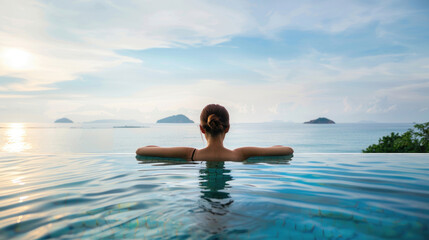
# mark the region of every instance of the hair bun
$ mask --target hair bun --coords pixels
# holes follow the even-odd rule
[[[202,111],[200,117],[200,126],[204,129],[203,133],[204,131],[212,136],[216,136],[217,135],[225,132],[229,127],[230,126],[229,121],[229,116],[228,112],[223,106],[216,104],[208,104]]]
[[[223,127],[222,123],[219,118],[216,114],[210,114],[207,121],[208,126],[211,128],[212,132],[218,133],[216,132],[222,132],[224,129],[224,125]]]

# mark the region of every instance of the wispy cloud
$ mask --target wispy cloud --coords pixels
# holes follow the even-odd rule
[[[49,89],[45,85],[60,81],[74,80],[79,74],[97,71],[119,65],[125,62],[139,63],[139,60],[114,53],[118,49],[145,49],[159,47],[172,47],[205,44],[216,44],[228,40],[230,36],[244,32],[245,18],[241,13],[220,5],[207,2],[198,1],[182,3],[174,1],[169,2],[123,1],[119,3],[102,1],[80,2],[52,2],[48,3],[31,0],[11,1],[3,3],[0,12],[1,18],[0,33],[1,31],[0,44],[4,51],[8,48],[15,48],[24,49],[32,56],[34,64],[30,69],[18,71],[5,67],[3,63],[0,67],[0,75],[12,76],[27,79],[25,83],[12,84],[8,87],[18,91],[37,91]]]
[[[0,93],[1,104],[11,106],[2,110],[1,115],[10,117],[37,115],[42,119],[55,118],[59,115],[67,115],[86,120],[98,116],[112,117],[131,116],[152,121],[160,116],[180,110],[194,116],[205,103],[216,102],[229,106],[237,115],[237,121],[265,121],[279,119],[301,121],[318,114],[332,114],[343,120],[355,119],[358,114],[383,115],[409,111],[420,112],[419,118],[425,118],[428,111],[418,111],[425,108],[428,95],[422,90],[427,88],[429,76],[429,49],[426,42],[428,28],[423,22],[428,19],[428,9],[398,1],[367,2],[363,1],[314,1],[310,2],[268,1],[263,3],[240,1],[60,1],[19,0],[2,2],[0,10]],[[26,68],[13,68],[7,63],[12,60],[1,53],[11,49],[23,51],[30,56]],[[16,109],[18,105],[24,110],[20,113]],[[190,50],[178,53],[175,49]]]
[[[33,0],[4,2],[0,11],[2,23],[0,27],[1,35],[0,42],[3,47],[16,47],[24,49],[32,55],[35,64],[32,69],[25,71],[13,71],[4,67],[0,68],[0,75],[17,76],[28,80],[25,84],[15,84],[10,87],[20,91],[26,91],[47,89],[44,85],[59,81],[71,80],[84,73],[97,71],[127,62],[139,62],[135,59],[115,54],[114,49],[144,49],[160,47],[177,47],[220,44],[236,36],[250,34],[272,34],[281,29],[318,30],[337,32],[344,31],[353,26],[360,26],[373,22],[382,22],[393,21],[405,14],[400,11],[382,11],[391,6],[384,2],[374,6],[356,2],[346,4],[336,1],[330,1],[301,4],[280,1],[267,4],[268,8],[242,1],[225,4],[221,2],[201,1],[131,1],[111,2],[107,1],[74,2],[41,2]]]
[[[264,24],[260,24],[260,31],[267,34],[271,34],[286,29],[291,29],[309,31],[316,30],[331,33],[336,33],[348,30],[352,28],[358,28],[371,23],[385,24],[393,22],[410,14],[410,12],[403,9],[393,7],[395,3],[391,1],[365,2],[363,1],[350,1],[346,2],[333,0],[333,1],[300,2],[286,1],[276,1],[275,6],[267,5],[268,17]]]

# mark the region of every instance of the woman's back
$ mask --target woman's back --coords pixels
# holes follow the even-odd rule
[[[240,152],[239,152],[225,148],[221,149],[207,147],[202,149],[196,150],[192,159],[192,160],[197,161],[241,161],[245,160]]]
[[[293,149],[289,147],[279,146],[267,147],[263,148],[257,147],[244,147],[233,150],[228,149],[223,146],[223,142],[226,134],[229,130],[229,115],[226,109],[222,106],[215,104],[210,104],[205,107],[202,112],[200,118],[200,130],[204,135],[207,141],[207,147],[199,150],[188,147],[161,148],[156,146],[149,146],[140,148],[135,152],[139,155],[160,157],[173,158],[181,158],[196,161],[242,161],[250,157],[257,156],[272,156],[289,155],[293,153]]]

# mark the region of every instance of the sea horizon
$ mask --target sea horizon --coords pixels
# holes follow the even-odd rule
[[[339,122],[335,121],[335,124],[391,124],[407,124],[422,123],[426,121],[400,121],[396,122],[394,121],[390,122],[386,122],[370,121],[363,120],[361,121],[351,122],[345,121],[347,122]],[[251,123],[249,124],[266,123],[292,123],[294,124],[305,123],[305,121],[300,122],[298,121],[275,120],[274,120],[269,121],[247,122],[235,122],[231,121],[230,124],[246,124]],[[27,121],[10,121],[0,122],[0,124],[22,123],[25,124],[48,124],[55,123],[54,119],[52,122],[46,121],[35,122]],[[125,122],[127,121],[139,123],[144,124],[156,124],[156,121],[146,122],[141,121],[133,119],[128,120],[118,119],[112,119],[117,120]],[[86,124],[105,124],[103,123],[94,123],[91,121],[103,120],[105,119],[94,119],[96,120],[84,121],[73,121],[73,123]],[[169,124],[193,124],[193,123],[166,123]],[[313,123],[312,124],[322,125],[325,123]],[[59,124],[70,124],[68,123],[56,123]],[[198,122],[194,122],[194,124],[198,124]],[[161,124],[166,124],[164,123],[158,123]],[[110,123],[109,121],[105,123]],[[113,123],[115,122],[110,122]]]
[[[130,125],[122,123],[0,123],[0,150],[7,152],[60,153],[64,152],[71,153],[112,153],[134,152],[139,147],[147,145],[170,146],[179,146],[203,148],[205,143],[200,132],[198,123],[187,123],[183,124],[169,123],[144,123],[137,125]],[[349,123],[327,124],[313,124],[278,122],[266,122],[264,123],[231,123],[231,128],[225,140],[225,146],[229,148],[236,148],[244,146],[261,146],[283,145],[293,147],[296,153],[358,153],[370,145],[377,143],[380,138],[393,132],[401,134],[413,127],[414,123]]]

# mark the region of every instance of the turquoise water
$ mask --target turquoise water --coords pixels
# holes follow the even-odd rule
[[[292,160],[261,159],[250,162],[199,162],[194,164],[186,162],[150,160],[137,160],[133,154],[50,154],[0,153],[0,239],[45,239],[49,238],[72,239],[134,239],[303,239],[429,239],[429,158],[427,154],[310,154],[296,153]]]
[[[284,123],[233,124],[225,142],[226,147],[285,145],[292,146],[296,151],[292,160],[270,159],[256,159],[242,163],[233,162],[217,163],[192,163],[151,159],[137,160],[133,153],[137,147],[145,145],[204,147],[204,142],[196,124],[142,124],[143,128],[117,128],[111,124],[3,124],[0,130],[0,239],[77,239],[164,239],[168,238],[195,239],[428,239],[429,217],[429,154],[359,154],[361,150],[391,132],[404,132],[414,124],[355,124],[311,125]]]

